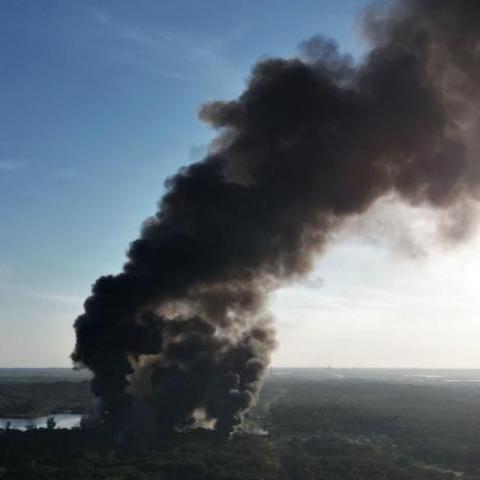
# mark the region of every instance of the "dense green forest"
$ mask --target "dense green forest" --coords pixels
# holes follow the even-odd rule
[[[37,381],[27,382],[16,382],[0,383],[0,417],[30,417],[46,415],[53,413],[83,413],[92,400],[92,397],[89,390],[89,382],[85,380],[81,382],[62,381],[58,382],[41,382]]]
[[[322,479],[329,480],[478,480],[480,475],[480,388],[474,383],[431,384],[355,379],[332,380],[301,377],[293,375],[269,376],[257,405],[247,415],[243,432],[238,432],[229,440],[221,439],[212,432],[198,430],[165,439],[122,438],[106,430],[84,429],[39,429],[23,432],[12,430],[0,430],[0,479],[5,480],[44,480],[89,479],[130,480],[138,479],[187,480],[193,479],[298,480]],[[5,416],[23,411],[48,413],[86,409],[91,400],[87,382],[56,381],[47,383],[37,381],[4,383],[0,381],[0,400]]]

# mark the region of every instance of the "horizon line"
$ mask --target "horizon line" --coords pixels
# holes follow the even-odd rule
[[[397,366],[388,367],[378,366],[338,366],[328,365],[326,366],[269,366],[267,370],[280,369],[298,369],[296,370],[304,369],[321,369],[326,370],[330,369],[335,370],[480,370],[480,366],[476,367],[441,367],[417,366],[413,367],[411,366],[407,367]],[[17,366],[16,367],[10,366],[0,366],[0,370],[67,370],[83,372],[90,370],[87,368],[77,368],[66,366],[47,366],[43,367]]]

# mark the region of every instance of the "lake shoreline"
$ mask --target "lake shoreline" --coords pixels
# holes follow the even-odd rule
[[[53,417],[54,423],[53,428],[60,429],[69,429],[81,426],[80,425],[82,414],[64,414],[55,414],[32,417],[0,417],[0,430],[10,430],[27,431],[32,429],[45,428],[49,427],[48,423],[49,419]]]

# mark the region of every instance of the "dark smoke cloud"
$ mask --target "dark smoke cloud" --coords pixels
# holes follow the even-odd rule
[[[362,214],[379,198],[393,193],[409,203],[449,209],[478,198],[479,166],[477,161],[479,132],[478,109],[480,89],[480,3],[476,0],[407,0],[387,8],[369,10],[363,25],[373,48],[359,66],[338,52],[334,43],[317,36],[303,44],[300,58],[263,60],[253,68],[246,91],[235,101],[206,103],[200,110],[200,118],[221,131],[204,160],[184,168],[167,182],[167,191],[156,214],[144,223],[140,237],[131,244],[122,274],[98,278],[85,305],[85,311],[75,322],[77,341],[72,359],[94,371],[92,390],[101,400],[101,418],[114,424],[133,421],[138,404],[148,410],[148,423],[170,431],[213,421],[220,432],[230,432],[255,398],[275,343],[270,319],[265,304],[268,293],[280,284],[297,280],[310,271],[314,257],[327,245],[337,227],[352,216]],[[464,231],[469,218],[464,212],[447,232],[453,236]]]

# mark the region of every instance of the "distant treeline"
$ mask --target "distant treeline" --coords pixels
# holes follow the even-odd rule
[[[92,398],[88,381],[84,380],[79,382],[62,381],[58,382],[12,382],[0,383],[0,417],[33,417],[47,415],[54,413],[83,413],[88,409],[92,402]]]

